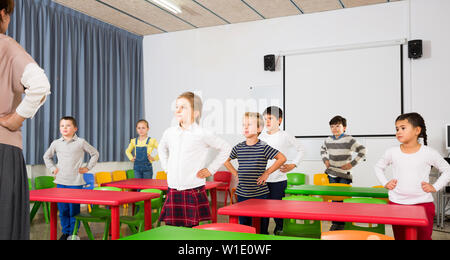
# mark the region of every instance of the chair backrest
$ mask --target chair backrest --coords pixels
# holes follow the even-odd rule
[[[135,170],[131,169],[126,171],[127,179],[131,179],[135,178],[134,171]]]
[[[83,178],[86,183],[83,187],[83,189],[89,189],[91,190],[95,188],[95,181],[94,174],[90,173],[85,173],[84,175],[83,173]]]
[[[346,187],[351,187],[351,184],[339,183],[330,183],[326,184],[323,184],[327,186],[331,186]]]
[[[115,187],[95,187],[94,190],[109,191],[122,191],[122,189]]]
[[[151,205],[152,209],[157,209],[161,207],[162,205],[162,196],[163,192],[161,190],[155,189],[144,189],[139,192],[157,193],[161,196],[159,198],[155,198],[151,200]]]
[[[227,183],[225,184],[228,186],[229,186],[231,182],[231,176],[232,176],[231,172],[225,171],[217,171],[214,175],[214,181],[221,182]]]
[[[287,185],[301,185],[305,184],[305,179],[306,175],[302,173],[288,173],[287,176]]]
[[[383,224],[370,224],[367,226],[362,226],[362,223],[345,222],[344,229],[347,230],[356,230],[370,232],[381,234],[385,235],[385,225]],[[357,203],[378,204],[387,204],[389,203],[385,200],[378,199],[374,198],[348,198],[343,200],[344,203]]]
[[[394,238],[386,235],[371,232],[354,230],[341,230],[337,231],[333,231],[323,232],[321,238],[323,240],[394,240]]]
[[[156,175],[156,179],[166,180],[167,178],[167,174],[163,171],[158,171]]]
[[[315,174],[314,177],[313,181],[314,185],[324,185],[329,184],[329,182],[328,175],[324,173],[317,173],[319,174]]]
[[[112,174],[112,180],[115,181],[126,180],[127,178],[126,171],[120,170],[116,170],[118,171],[113,171]]]
[[[228,223],[213,223],[211,224],[207,224],[195,226],[192,228],[199,229],[211,230],[226,231],[232,232],[251,233],[256,234],[256,229],[253,227],[245,225],[240,224]]]
[[[54,177],[52,176],[39,176],[35,178],[35,188],[36,190],[40,189],[55,188],[56,186],[56,184],[54,182]]]
[[[30,178],[28,178],[29,190],[32,190],[33,188],[32,179]]]
[[[305,220],[287,219],[283,219],[283,230],[282,235],[289,236],[307,237],[312,238],[320,238],[321,234],[321,221],[315,220]],[[322,198],[315,197],[309,196],[288,196],[290,197],[285,197],[281,200],[302,201],[316,201],[321,202]]]
[[[101,184],[105,183],[112,182],[111,172],[97,172],[95,175],[95,182],[100,185]]]

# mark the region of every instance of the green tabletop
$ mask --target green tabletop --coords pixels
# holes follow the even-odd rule
[[[321,185],[300,185],[298,186],[294,186],[288,187],[285,191],[286,194],[309,195],[339,196],[358,197],[388,198],[388,193],[387,189],[383,188],[358,187],[331,186]]]
[[[120,240],[313,240],[315,239],[307,238],[280,236],[244,233],[223,231],[206,230],[181,227],[167,226],[162,226],[157,228],[156,228],[122,238]]]

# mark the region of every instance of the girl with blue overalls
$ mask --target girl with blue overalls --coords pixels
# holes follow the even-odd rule
[[[131,140],[126,152],[127,157],[134,162],[134,172],[135,178],[152,179],[153,175],[153,171],[152,162],[158,160],[158,156],[152,157],[151,154],[153,149],[157,149],[158,145],[156,139],[148,137],[149,126],[147,120],[139,120],[136,126],[136,129],[139,136]],[[134,149],[134,156],[132,153]]]

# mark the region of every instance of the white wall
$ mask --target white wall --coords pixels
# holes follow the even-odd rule
[[[409,39],[423,38],[428,46],[425,56],[422,60],[409,61],[405,46],[405,111],[415,110],[423,114],[428,124],[431,146],[443,152],[443,124],[449,117],[449,107],[445,101],[450,95],[450,89],[444,86],[450,82],[448,70],[449,66],[449,36],[443,35],[450,25],[450,19],[446,16],[450,8],[449,0],[412,0],[318,13],[206,28],[148,36],[144,38],[144,70],[146,117],[151,126],[152,136],[160,139],[164,130],[170,125],[173,115],[171,108],[172,103],[179,94],[187,90],[200,92],[204,101],[220,112],[204,115],[209,120],[219,115],[218,123],[213,124],[214,130],[233,145],[244,139],[239,132],[241,116],[234,116],[235,107],[231,105],[235,100],[250,98],[248,86],[271,86],[281,93],[282,79],[281,61],[277,63],[277,72],[267,72],[263,70],[263,56],[267,54],[276,54],[293,50],[339,45],[381,41],[405,38]],[[387,148],[398,143],[394,138],[368,138],[359,140],[368,147],[367,161],[356,167],[353,172],[355,186],[367,186],[378,185],[373,173],[373,166]],[[310,156],[295,170],[311,174],[310,183],[314,173],[323,172],[323,164],[310,153],[317,153],[321,140],[301,140]],[[317,118],[327,129],[329,118]],[[261,104],[258,110],[264,109]]]

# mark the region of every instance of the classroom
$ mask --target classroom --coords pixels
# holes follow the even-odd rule
[[[0,0],[0,80],[0,150],[0,200],[5,208],[20,208],[23,212],[0,212],[0,240],[174,240],[337,240],[450,239],[447,204],[450,197],[450,108],[448,104],[450,76],[450,35],[450,2],[445,0],[30,0]],[[418,173],[411,177],[406,172]]]

